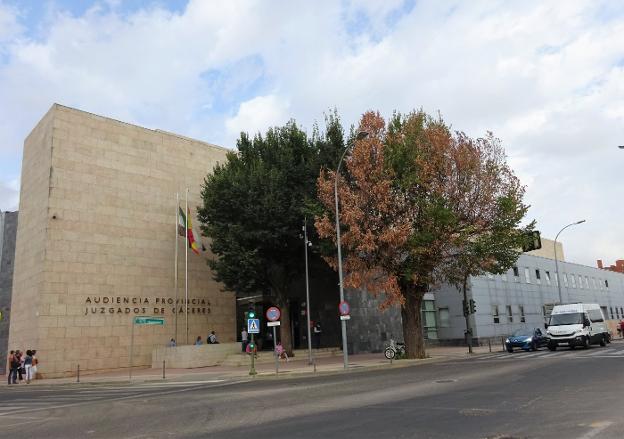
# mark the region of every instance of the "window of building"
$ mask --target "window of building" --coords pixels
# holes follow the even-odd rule
[[[585,285],[586,289],[590,289],[589,278],[588,276],[585,276]]]
[[[526,322],[525,317],[524,308],[521,304],[519,307],[520,317],[520,322],[524,323]]]
[[[577,284],[579,289],[582,289],[583,287],[583,279],[581,275],[578,275],[578,284]]]
[[[609,287],[608,282],[609,281],[605,279],[604,283],[605,281],[605,288],[608,289]]]
[[[508,305],[506,307],[507,311],[508,321],[509,323],[513,323],[512,306]]]
[[[613,319],[614,319],[614,316],[613,307],[611,307],[609,308],[610,312],[610,318]]]
[[[568,278],[566,273],[563,273],[563,279],[564,283],[563,281],[565,287],[567,288],[568,286]]]
[[[493,321],[495,324],[500,323],[500,319],[498,307],[497,305],[493,305],[491,306]]]
[[[442,327],[450,327],[450,319],[449,308],[439,308],[438,312],[439,314],[439,326]]]
[[[531,283],[530,275],[530,271],[528,267],[527,269],[526,266],[524,271],[525,273],[525,279],[526,283]]]
[[[624,319],[624,310],[621,306],[620,311],[622,316]]]
[[[546,284],[551,285],[551,279],[549,271],[545,271]]]
[[[548,322],[549,319],[553,308],[553,305],[543,305],[542,308],[543,313],[545,321]]]
[[[512,268],[514,277],[518,278],[519,276],[519,270],[517,266],[515,266]]]
[[[540,271],[541,270],[537,269],[535,271],[536,282],[537,284],[541,284],[541,278]]]
[[[432,300],[424,300],[421,309],[421,314],[425,339],[437,339],[437,332],[436,317],[435,302]]]
[[[616,314],[616,318],[619,319],[620,319],[620,315],[618,307],[615,307]]]
[[[576,288],[576,278],[574,274],[570,274],[571,286],[572,288]]]

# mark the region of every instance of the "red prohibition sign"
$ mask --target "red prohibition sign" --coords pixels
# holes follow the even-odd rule
[[[338,307],[339,309],[340,315],[345,316],[345,315],[349,315],[350,311],[350,307],[348,303],[345,301],[341,301]]]

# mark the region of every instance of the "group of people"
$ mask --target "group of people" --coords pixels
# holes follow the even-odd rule
[[[215,331],[211,331],[206,340],[206,344],[219,344]],[[201,336],[198,336],[196,339],[195,343],[194,343],[196,346],[203,345],[203,342]],[[177,343],[175,339],[171,338],[168,345],[170,347],[176,347]]]
[[[18,384],[19,381],[25,380],[27,384],[36,377],[38,360],[36,356],[36,350],[28,350],[24,353],[19,350],[15,351],[11,350],[8,359],[8,384]]]

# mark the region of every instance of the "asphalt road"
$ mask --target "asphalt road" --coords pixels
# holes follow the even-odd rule
[[[623,438],[624,431],[624,343],[614,343],[605,348],[593,347],[589,350],[570,350],[483,354],[472,358],[389,369],[300,378],[263,379],[246,382],[220,381],[101,385],[25,386],[7,387],[0,391],[0,437],[85,438],[354,438]]]

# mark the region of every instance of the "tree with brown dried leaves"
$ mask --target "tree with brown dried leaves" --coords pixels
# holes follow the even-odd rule
[[[369,134],[366,138],[355,141],[351,155],[347,157],[345,174],[339,176],[339,203],[344,259],[345,287],[362,289],[376,296],[382,294],[385,298],[381,307],[399,303],[401,307],[405,342],[408,358],[425,358],[425,353],[420,310],[424,294],[442,282],[449,282],[459,285],[467,276],[507,270],[519,256],[524,232],[519,226],[528,208],[523,203],[524,189],[508,165],[501,143],[489,133],[486,137],[474,140],[462,133],[453,133],[442,119],[435,119],[420,111],[403,116],[395,113],[388,125],[378,113],[368,112],[363,115],[358,129]],[[335,172],[323,169],[317,182],[318,196],[325,209],[324,213],[316,217],[315,225],[321,238],[335,239],[333,186]],[[326,257],[327,262],[336,270],[336,257]]]

